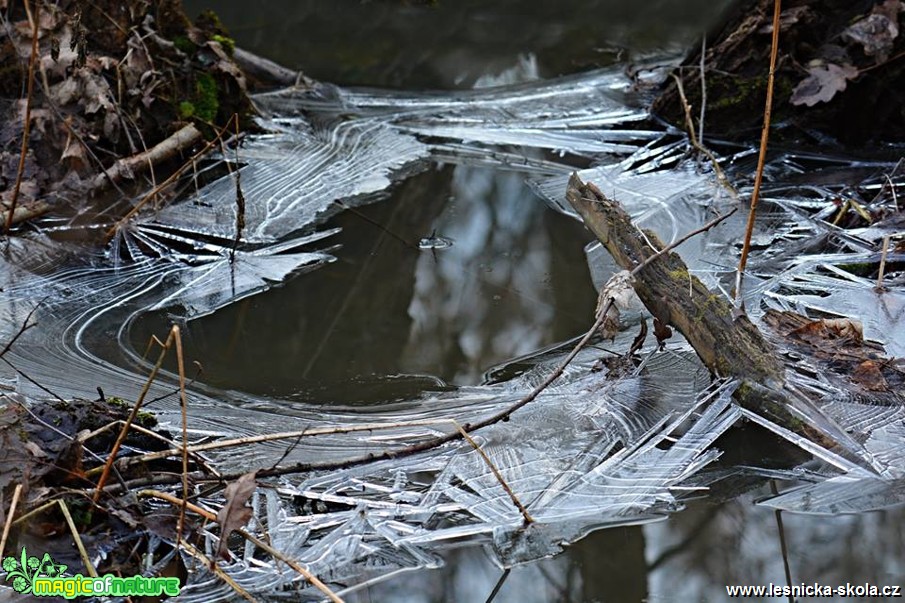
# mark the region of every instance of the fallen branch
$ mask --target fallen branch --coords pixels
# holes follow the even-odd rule
[[[665,247],[655,233],[638,229],[617,202],[609,199],[593,184],[584,184],[574,173],[568,184],[566,197],[619,265],[627,269],[633,267],[634,289],[651,314],[662,323],[672,325],[684,335],[708,369],[719,376],[739,378],[742,382],[733,395],[740,405],[828,448],[836,445],[828,436],[803,423],[791,408],[784,378],[785,370],[776,352],[744,314],[736,314],[730,302],[722,296],[711,292],[698,278],[691,274],[679,255],[668,251],[685,238]],[[712,228],[713,222],[698,230]],[[651,245],[661,250],[655,252]]]
[[[242,70],[246,76],[266,85],[284,87],[300,84],[309,85],[308,81],[300,72],[294,71],[275,62],[240,48],[235,47],[232,58]]]
[[[180,129],[169,137],[148,150],[134,155],[117,160],[107,171],[96,176],[92,184],[92,190],[95,194],[111,185],[129,179],[134,179],[136,175],[143,173],[157,165],[175,158],[191,148],[202,140],[202,134],[192,123]]]
[[[615,201],[608,199],[594,184],[586,184],[573,174],[565,196],[620,266],[628,270],[645,263],[645,270],[636,270],[634,287],[639,297],[654,317],[677,328],[686,338],[711,372],[721,376],[733,376],[777,387],[783,382],[783,368],[776,359],[776,353],[746,316],[734,318],[731,304],[721,296],[714,294],[696,277],[690,274],[687,267],[677,253],[654,252],[651,245],[661,250],[665,246],[653,232],[641,231],[632,223],[628,214]]]

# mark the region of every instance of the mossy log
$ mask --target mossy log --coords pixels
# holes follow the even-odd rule
[[[776,350],[745,315],[733,312],[733,307],[725,298],[712,292],[696,277],[689,273],[687,266],[677,253],[668,252],[651,261],[634,276],[634,289],[651,314],[663,323],[673,326],[682,333],[711,372],[722,377],[733,377],[742,381],[733,395],[738,404],[828,449],[839,449],[828,435],[803,422],[790,406],[789,392],[785,387],[785,369]],[[567,199],[620,266],[630,271],[665,247],[655,233],[638,229],[618,203],[608,198],[592,183],[585,184],[573,173],[566,191]]]
[[[775,388],[782,383],[783,368],[777,360],[775,351],[745,315],[734,315],[732,306],[725,298],[712,292],[696,277],[689,273],[687,266],[678,254],[669,252],[654,260],[635,275],[634,288],[641,300],[652,314],[663,323],[672,325],[684,335],[710,370],[717,375],[744,378]],[[592,183],[585,184],[573,173],[566,192],[567,199],[621,267],[629,271],[665,246],[654,232],[640,230],[634,226],[628,214],[614,201],[608,198]]]

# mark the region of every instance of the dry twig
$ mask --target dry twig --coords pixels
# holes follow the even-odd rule
[[[23,488],[22,484],[16,484],[10,508],[7,515],[2,534],[2,538],[0,538],[0,559],[2,559],[11,526],[13,524],[13,520],[21,493]]]
[[[676,83],[679,96],[684,111],[686,126],[689,135],[689,139],[693,147],[708,158],[712,165],[718,181],[729,193],[732,198],[736,199],[739,195],[720,166],[718,161],[711,151],[705,147],[696,135],[691,114],[691,109],[684,92],[684,88],[681,79],[673,73],[672,76]]]
[[[774,8],[771,51],[763,125],[759,151],[758,161],[744,241],[736,276],[735,293],[736,309],[743,310],[742,295],[743,276],[749,252],[765,162],[772,107],[775,72],[778,50],[780,24],[781,0],[774,0]]]
[[[12,226],[24,171],[30,133],[31,113],[34,82],[34,71],[37,60],[38,46],[38,31],[40,12],[40,4],[36,1],[34,16],[31,12],[28,0],[23,1],[24,6],[32,26],[32,40],[31,55],[29,61],[25,115],[25,122],[23,126],[23,134],[20,155],[15,183],[5,224],[5,232],[9,233]]]

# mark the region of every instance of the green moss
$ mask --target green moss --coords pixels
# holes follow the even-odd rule
[[[201,73],[196,80],[195,91],[194,116],[206,122],[214,122],[219,109],[218,88],[215,78],[210,73]]]
[[[235,40],[229,37],[222,35],[218,34],[214,34],[211,38],[211,40],[217,42],[221,45],[228,55],[232,56],[234,52],[235,48]]]
[[[731,108],[745,103],[755,94],[765,94],[767,80],[766,76],[749,78],[734,76],[721,76],[714,83],[714,87],[719,89],[720,93],[711,95],[714,100],[708,102],[708,108],[716,109]]]
[[[687,283],[690,278],[690,275],[686,267],[675,269],[668,272],[669,277],[675,280]]]
[[[183,35],[179,35],[174,38],[173,41],[174,44],[177,49],[186,54],[194,53],[196,46],[187,36]]]
[[[178,104],[178,111],[180,119],[189,119],[195,115],[195,107],[193,103],[189,101],[183,101]]]

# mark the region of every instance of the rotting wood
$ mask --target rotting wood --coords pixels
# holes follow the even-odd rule
[[[777,390],[783,382],[783,369],[773,349],[746,316],[733,316],[732,305],[721,296],[713,293],[696,277],[690,274],[686,265],[677,253],[672,252],[663,255],[635,275],[634,287],[639,297],[651,313],[664,324],[672,325],[683,334],[710,370],[719,376],[732,376],[754,381]],[[585,184],[573,173],[566,192],[567,199],[621,267],[630,270],[665,246],[653,232],[636,229],[629,216],[615,201],[609,199],[592,183]]]

